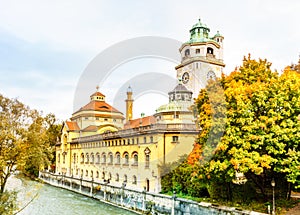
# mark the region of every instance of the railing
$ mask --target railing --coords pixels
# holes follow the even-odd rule
[[[208,54],[207,56],[197,56],[186,58],[184,58],[182,59],[182,63],[189,63],[193,61],[207,61],[220,64],[223,64],[223,60],[222,59],[218,59],[214,57],[216,56],[212,54]]]
[[[139,214],[170,214],[174,215],[181,214],[206,214],[204,215],[212,214],[225,215],[229,214],[234,215],[247,215],[247,214],[264,215],[265,214],[249,211],[244,211],[231,207],[220,206],[209,203],[201,202],[197,202],[176,197],[176,194],[169,196],[161,194],[146,192],[146,190],[133,190],[125,188],[124,184],[120,187],[111,185],[107,183],[102,183],[96,182],[92,179],[88,180],[81,178],[77,178],[65,175],[61,175],[48,172],[40,172],[40,179],[51,185],[64,188],[84,195],[92,197],[101,201],[108,202],[118,207],[130,209]]]

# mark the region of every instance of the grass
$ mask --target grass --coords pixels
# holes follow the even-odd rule
[[[237,208],[237,209],[253,211],[265,213],[268,213],[268,205],[270,205],[271,210],[272,208],[272,203],[270,202],[258,201],[244,202],[220,200],[221,199],[204,198],[200,198],[187,195],[180,193],[176,194],[177,197],[195,201],[198,202],[208,202],[214,204]],[[299,203],[300,203],[300,199],[293,199],[289,200],[283,199],[277,199],[275,203],[276,205],[276,211],[278,215],[283,214],[289,209],[293,208],[294,207]],[[174,195],[170,192],[169,192],[165,194],[171,196]]]

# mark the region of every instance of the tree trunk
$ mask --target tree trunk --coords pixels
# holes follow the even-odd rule
[[[257,187],[258,187],[262,194],[265,201],[267,201],[267,197],[265,193],[265,189],[263,185],[260,183],[259,184],[259,179],[255,179],[257,178],[252,174],[247,175],[250,176],[250,177]]]
[[[292,183],[288,182],[287,196],[287,200],[290,200],[291,196],[291,184]]]
[[[226,185],[227,189],[227,193],[226,191],[227,195],[227,199],[228,201],[232,201],[232,194],[231,183],[230,182],[226,183],[227,187]]]

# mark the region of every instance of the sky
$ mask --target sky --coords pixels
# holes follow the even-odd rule
[[[8,1],[0,0],[0,94],[10,98],[16,98],[33,108],[41,111],[45,114],[52,112],[61,120],[69,118],[74,111],[74,97],[81,77],[87,67],[97,56],[120,42],[139,37],[146,36],[164,37],[186,42],[189,38],[189,30],[199,19],[208,26],[213,34],[219,30],[224,37],[224,61],[226,65],[224,70],[228,75],[237,66],[241,65],[243,57],[249,53],[255,58],[265,58],[272,63],[274,70],[282,71],[284,67],[298,61],[300,50],[300,29],[298,23],[300,19],[300,0],[250,0],[204,1],[200,0],[146,1],[137,0],[119,1],[114,0],[108,1],[94,0],[80,1],[76,0],[68,1],[51,0],[47,1],[30,0],[24,1]],[[133,78],[143,74],[158,73],[176,78],[175,62],[161,58],[144,57],[121,63],[115,68],[99,83],[100,91],[107,96],[106,101],[114,106],[116,98],[116,93],[128,85]],[[167,95],[156,91],[146,91],[134,96],[134,117],[139,117],[139,113],[153,114],[157,107],[167,102]],[[96,92],[96,86],[92,86],[90,94]],[[163,81],[156,81],[160,85],[164,85]],[[124,107],[117,107],[123,112]],[[86,102],[90,99],[87,95]],[[124,100],[126,95],[124,91]]]

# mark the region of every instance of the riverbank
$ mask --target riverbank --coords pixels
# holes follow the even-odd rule
[[[85,180],[81,178],[75,178],[62,175],[58,175],[47,172],[42,172],[40,175],[40,179],[51,185],[72,191],[98,200],[115,206],[117,207],[129,209],[141,214],[173,214],[171,215],[180,214],[204,214],[202,215],[213,214],[223,215],[227,214],[238,215],[245,214],[254,215],[263,215],[263,213],[259,213],[252,211],[244,211],[234,207],[226,207],[204,202],[197,202],[176,197],[176,195],[170,196],[142,191],[131,190],[124,187],[117,187],[104,183]]]

